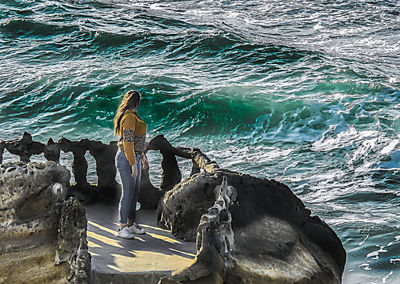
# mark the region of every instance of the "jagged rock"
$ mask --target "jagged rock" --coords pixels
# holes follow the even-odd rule
[[[165,278],[163,283],[340,283],[344,267],[346,254],[340,241],[332,229],[316,216],[310,216],[310,212],[288,187],[275,181],[232,172],[221,168],[198,149],[174,147],[162,136],[157,136],[148,143],[147,150],[159,150],[163,156],[161,189],[155,187],[150,183],[148,170],[142,171],[142,190],[139,201],[144,209],[152,209],[158,205],[158,222],[160,226],[171,229],[173,234],[185,240],[193,240],[197,237],[197,256],[194,264],[186,269],[176,272],[173,277]],[[69,183],[69,175],[62,176],[66,169],[54,163],[14,163],[1,166],[0,205],[0,282],[22,282],[27,280],[23,274],[28,268],[34,282],[54,282],[66,280],[77,283],[87,283],[90,266],[90,257],[87,251],[84,210],[76,200],[70,200],[63,205],[62,214],[59,209]],[[59,161],[59,152],[54,145],[58,145],[65,152],[71,151],[75,157],[72,167],[76,182],[72,187],[76,196],[81,195],[82,201],[101,200],[98,188],[110,188],[115,186],[114,156],[116,148],[113,144],[105,145],[100,142],[83,139],[77,142],[63,138],[56,144],[50,140],[47,145],[32,141],[30,134],[24,133],[22,139],[0,142],[0,161],[4,148],[21,157],[21,161],[29,161],[31,155],[44,152],[46,159]],[[90,186],[86,179],[88,165],[84,156],[87,150],[95,157],[99,187]],[[175,156],[191,159],[193,164],[191,177],[181,181],[181,175]],[[60,237],[57,242],[57,229]]]
[[[62,202],[65,196],[65,190],[69,182],[70,174],[65,167],[53,162],[37,163],[31,163],[27,164],[19,162],[0,164],[0,174],[1,178],[0,185],[0,208],[1,212],[0,219],[0,226],[9,226],[33,223],[37,220],[44,218],[47,224],[52,225],[56,220],[56,216],[48,213],[52,210],[55,210],[55,207],[58,202]]]
[[[78,262],[61,262],[59,266],[55,264],[56,251],[59,246],[58,232],[60,220],[70,219],[61,214],[61,209],[70,177],[70,173],[65,167],[49,160],[43,163],[30,163],[26,164],[21,162],[7,163],[0,166],[0,279],[0,283],[25,283],[29,282],[36,283],[66,283],[69,278],[73,283],[77,278],[70,277],[73,265]],[[74,236],[81,242],[82,253],[70,251],[71,255],[76,255],[84,259],[84,248],[86,233]],[[74,228],[75,223],[64,222],[63,227]],[[85,223],[86,231],[86,220],[81,218],[85,216],[84,212],[79,216],[81,224]],[[74,283],[86,283],[78,281]]]
[[[89,139],[82,139],[78,141],[71,141],[63,137],[58,142],[58,146],[65,152],[72,152],[74,159],[71,166],[73,175],[74,173],[75,180],[77,187],[82,188],[87,188],[90,186],[87,180],[87,172],[88,166],[87,162],[85,158],[85,154],[88,149]]]
[[[54,142],[52,138],[50,138],[47,143],[48,144],[44,146],[44,151],[43,149],[44,156],[47,160],[52,161],[59,163],[60,157],[60,149],[58,145]]]
[[[203,173],[201,174],[197,174],[185,179],[171,190],[165,193],[160,203],[158,214],[158,225],[163,228],[170,229],[175,236],[186,241],[195,241],[197,233],[197,228],[201,217],[212,205],[216,199],[216,193],[215,191],[216,181],[213,175]]]
[[[3,161],[3,157],[5,145],[4,141],[0,141],[0,163],[1,165]]]
[[[169,142],[163,135],[158,135],[152,139],[149,143],[147,147],[148,150],[159,150],[163,158],[161,166],[162,168],[161,182],[160,187],[163,192],[165,192],[173,188],[177,184],[181,181],[182,176],[174,153],[174,148]]]
[[[63,137],[56,143],[50,138],[46,145],[32,140],[32,136],[25,132],[21,138],[8,141],[0,141],[0,165],[2,162],[2,157],[5,148],[11,153],[20,156],[21,161],[29,162],[31,155],[43,153],[46,159],[52,161],[59,162],[60,158],[60,151],[68,152],[72,152],[73,156],[73,161],[71,165],[75,181],[68,189],[67,196],[73,196],[83,203],[88,204],[96,201],[111,202],[118,201],[120,193],[120,186],[115,180],[116,175],[115,160],[115,154],[117,150],[116,141],[112,141],[108,146],[99,141],[84,139],[77,141],[72,141]],[[163,194],[181,181],[181,173],[175,156],[192,159],[193,163],[192,174],[201,172],[198,162],[203,163],[208,159],[198,149],[193,152],[190,148],[176,147],[172,146],[164,136],[158,135],[147,144],[147,150],[159,150],[163,157],[161,166],[163,171],[161,181],[160,188],[155,187],[151,184],[148,171],[142,171],[142,181],[141,183],[142,193],[139,201],[144,209],[156,209],[160,199]],[[85,156],[87,150],[94,158],[96,162],[96,172],[98,179],[97,184],[88,184],[87,179],[88,165]]]
[[[5,142],[5,148],[11,153],[20,156],[20,160],[23,162],[28,162],[30,161],[30,157],[35,154],[40,154],[42,153],[45,145],[39,142],[34,142],[30,133],[24,132],[23,136],[19,139],[8,141]]]
[[[202,215],[198,226],[196,246],[197,252],[196,257],[192,265],[184,269],[174,273],[173,277],[165,277],[160,280],[159,284],[186,283],[192,281],[200,280],[200,283],[223,283],[228,269],[234,265],[231,258],[231,254],[234,250],[234,236],[231,224],[232,218],[228,208],[234,202],[237,197],[237,193],[235,189],[228,185],[226,178],[224,178],[221,186],[217,186],[215,189],[218,193],[217,199],[212,207],[208,209],[208,212]],[[227,283],[241,283],[239,282],[224,282]]]
[[[159,223],[165,227],[170,228],[175,236],[186,239],[192,239],[197,232],[197,252],[196,262],[186,270],[178,272],[164,283],[183,282],[188,283],[192,280],[226,281],[224,283],[340,283],[344,267],[346,254],[340,241],[334,232],[319,218],[310,216],[310,211],[306,209],[301,201],[284,185],[275,181],[253,177],[217,168],[213,174],[206,173],[198,174],[179,184],[166,194],[161,203]],[[226,198],[225,207],[221,204],[218,185],[222,183],[224,177],[227,177],[229,183],[236,191]],[[206,212],[209,207],[208,213],[200,216],[199,212]],[[214,207],[207,205],[216,201]],[[226,230],[231,225],[232,231]],[[232,220],[227,224],[227,220]]]
[[[73,176],[74,174],[75,182],[69,188],[67,194],[68,198],[72,196],[76,198],[80,201],[86,204],[91,203],[96,200],[97,195],[97,188],[95,185],[91,185],[87,182],[87,178],[88,164],[85,158],[85,154],[89,147],[89,143],[90,143],[88,139],[82,139],[78,141],[71,141],[63,137],[58,141],[58,145],[62,151],[67,152],[72,152],[73,156],[73,161],[71,165]]]
[[[73,283],[88,283],[90,274],[91,265],[90,261],[91,257],[88,251],[87,240],[87,226],[86,211],[82,204],[75,199],[71,197],[63,204],[59,226],[58,235],[58,247],[56,252],[55,261],[57,265],[67,262],[70,266],[70,270],[67,279]]]
[[[102,197],[99,199],[106,201],[114,201],[118,199],[117,189],[118,185],[115,180],[116,176],[115,155],[118,149],[116,142],[112,142],[108,145],[102,143],[98,141],[90,140],[88,144],[88,148],[89,152],[94,158],[96,162],[96,171],[98,179],[97,185],[99,193]]]
[[[198,148],[194,148],[191,152],[190,150],[192,160],[194,165],[193,168],[197,169],[198,168],[202,168],[205,172],[209,173],[213,173],[217,170],[219,169],[219,165],[214,161],[212,161],[204,154]]]

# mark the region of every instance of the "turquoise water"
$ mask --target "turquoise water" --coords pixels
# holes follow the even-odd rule
[[[112,136],[112,119],[122,93],[132,88],[142,91],[144,96],[139,112],[149,125],[148,139],[162,133],[175,145],[200,148],[223,167],[284,182],[295,192],[312,211],[326,221],[339,234],[348,254],[343,283],[400,283],[400,67],[400,1],[293,1],[221,1],[2,1],[0,6],[0,139],[8,140],[18,137],[25,131],[33,133],[35,140],[45,142],[51,137],[56,140],[63,136],[75,140],[81,138],[99,139],[106,143],[117,138]],[[159,155],[151,156],[153,176],[157,179]]]

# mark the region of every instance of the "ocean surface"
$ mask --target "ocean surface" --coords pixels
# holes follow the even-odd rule
[[[73,140],[84,138],[101,140],[106,143],[117,138],[112,135],[112,120],[122,94],[128,89],[138,89],[144,94],[139,113],[148,124],[148,139],[162,133],[176,146],[198,147],[223,167],[257,176],[275,179],[288,185],[303,202],[334,229],[344,244],[348,256],[343,283],[400,283],[400,1],[347,0],[325,1],[301,0],[275,1],[271,0],[205,1],[48,1],[0,0],[0,139],[8,140],[20,137],[25,130],[32,133],[35,140],[45,142],[51,137],[56,141],[63,136]],[[152,152],[150,156],[152,180],[160,180],[160,155]],[[186,176],[191,162],[180,161]],[[5,153],[5,160],[16,159],[12,155]],[[64,155],[63,159],[69,164],[72,156]],[[92,163],[89,179],[95,178]]]

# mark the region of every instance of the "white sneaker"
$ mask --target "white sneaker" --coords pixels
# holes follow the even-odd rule
[[[128,239],[134,239],[134,236],[130,231],[128,227],[124,227],[123,229],[119,229],[118,232],[117,236],[121,238]]]
[[[142,235],[146,233],[144,229],[139,225],[135,223],[133,223],[133,225],[129,227],[128,228],[130,232],[130,233],[135,234]]]

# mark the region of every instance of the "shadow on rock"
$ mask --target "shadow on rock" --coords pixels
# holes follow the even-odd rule
[[[183,181],[163,197],[159,211],[159,224],[171,230],[175,236],[188,240],[197,240],[197,255],[194,263],[188,268],[175,272],[173,276],[162,279],[159,283],[225,283],[340,283],[345,263],[346,253],[339,239],[330,227],[318,218],[310,216],[310,212],[288,187],[276,181],[258,178],[221,169],[217,169],[212,173],[197,174]]]

